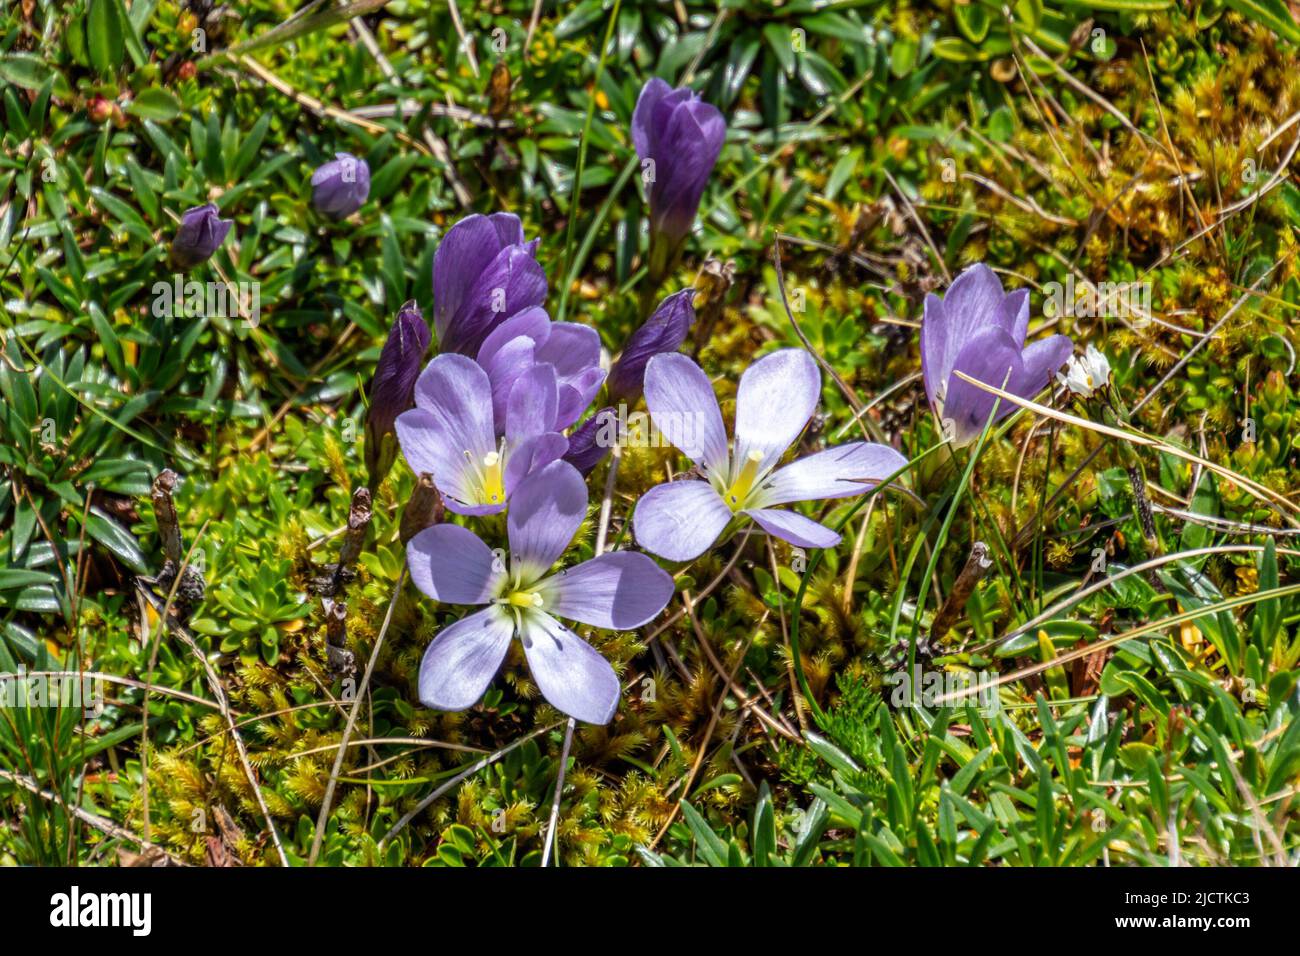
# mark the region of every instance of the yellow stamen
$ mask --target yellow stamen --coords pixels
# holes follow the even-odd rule
[[[533,607],[538,608],[543,607],[543,601],[542,597],[539,593],[528,591],[515,591],[505,598],[506,603],[516,607],[525,608]]]
[[[750,451],[737,477],[724,494],[727,503],[734,511],[742,506],[749,494],[758,475],[759,465],[762,459],[761,453],[757,451]]]
[[[482,460],[483,469],[482,486],[483,504],[496,504],[505,500],[502,456],[498,452],[494,451],[487,454]]]

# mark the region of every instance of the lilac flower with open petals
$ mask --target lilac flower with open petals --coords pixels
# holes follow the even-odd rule
[[[415,386],[415,408],[398,416],[395,425],[401,449],[415,474],[430,473],[449,510],[464,515],[483,515],[503,511],[514,490],[527,475],[564,456],[569,441],[554,428],[559,391],[554,368],[548,364],[534,365],[515,380],[506,401],[504,433],[499,438],[494,422],[491,383],[487,373],[474,361],[462,355],[446,354],[436,356],[422,372]]]
[[[689,287],[666,297],[648,320],[633,332],[610,371],[607,381],[610,398],[634,400],[642,394],[646,366],[650,359],[657,354],[676,351],[682,344],[695,320],[694,300],[695,290]]]
[[[322,165],[315,170],[311,178],[313,205],[317,211],[330,218],[338,220],[349,216],[363,205],[368,197],[370,188],[370,169],[365,161],[345,152],[339,152],[335,159]]]
[[[475,356],[485,339],[498,325],[525,309],[542,305],[546,292],[546,276],[535,257],[537,240],[525,244],[521,222],[513,214],[500,213],[489,216],[471,215],[457,222],[444,236],[436,251],[433,267],[434,321],[440,351]]]
[[[718,109],[703,100],[688,87],[674,89],[661,79],[653,78],[642,88],[632,119],[633,141],[647,177],[652,231],[665,237],[670,245],[679,244],[691,228],[708,178],[720,154],[726,136],[726,122]]]
[[[602,628],[625,631],[647,623],[663,610],[675,591],[672,578],[644,554],[626,551],[609,552],[555,574],[547,573],[569,544],[585,516],[588,503],[587,490],[579,473],[566,462],[555,462],[523,481],[516,491],[507,519],[509,557],[508,566],[472,531],[452,524],[440,524],[420,532],[406,546],[412,580],[422,592],[440,602],[487,606],[437,633],[425,653],[419,671],[419,698],[425,706],[441,710],[463,710],[478,702],[503,662],[513,637],[520,638],[532,676],[545,699],[566,715],[593,724],[609,724],[617,708],[621,688],[615,672],[602,655],[556,619],[563,618]]]
[[[190,208],[183,213],[170,250],[173,263],[179,268],[188,269],[205,261],[220,247],[233,224],[233,220],[221,220],[216,204],[209,203],[202,206]]]
[[[969,444],[982,433],[997,397],[955,376],[956,369],[977,380],[1028,399],[1041,390],[1072,353],[1072,341],[1065,335],[1054,335],[1025,346],[1029,313],[1028,291],[1023,289],[1005,293],[995,272],[981,263],[965,269],[952,283],[943,299],[931,294],[926,297],[920,336],[924,382],[931,407],[946,436],[957,448]],[[994,421],[1012,413],[1017,407],[1003,400]]]
[[[802,501],[860,495],[904,466],[907,459],[887,446],[862,441],[833,447],[776,468],[787,448],[798,438],[816,407],[821,391],[820,373],[811,355],[801,349],[783,349],[758,360],[742,374],[737,394],[734,448],[730,452],[721,413],[709,379],[696,363],[680,353],[660,354],[650,360],[645,377],[646,402],[656,429],[697,464],[706,479],[673,481],[655,486],[637,501],[633,521],[637,541],[650,552],[678,562],[693,559],[711,547],[729,524],[743,517],[751,518],[767,533],[801,547],[828,547],[839,543],[840,535],[813,520],[774,506]]]

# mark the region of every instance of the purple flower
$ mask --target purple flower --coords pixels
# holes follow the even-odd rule
[[[434,321],[440,351],[474,356],[488,335],[502,322],[527,308],[541,306],[546,296],[546,276],[535,257],[537,240],[525,244],[521,222],[515,215],[500,213],[490,216],[472,215],[456,223],[444,236],[436,252],[433,267]]]
[[[612,367],[607,380],[609,393],[612,398],[634,400],[642,394],[646,365],[653,356],[661,353],[674,352],[681,346],[695,320],[694,301],[695,289],[688,288],[668,296],[645,323],[630,336],[619,357]]]
[[[952,283],[944,299],[932,294],[926,297],[920,338],[924,381],[931,407],[946,436],[957,448],[968,444],[981,435],[997,397],[953,375],[957,369],[974,379],[1029,399],[1047,385],[1052,374],[1063,365],[1073,351],[1070,338],[1056,334],[1025,347],[1029,313],[1028,291],[1023,289],[1005,294],[995,272],[981,263],[965,269]],[[995,421],[1015,411],[1015,405],[1001,401]]]
[[[395,426],[401,448],[414,473],[430,473],[449,510],[464,515],[483,515],[503,511],[512,493],[527,475],[560,458],[568,449],[567,439],[555,429],[559,390],[555,368],[548,364],[536,364],[515,379],[506,400],[504,434],[499,438],[494,422],[491,380],[482,367],[463,355],[445,354],[434,357],[415,384],[415,407],[397,417]]]
[[[674,245],[680,242],[691,229],[705,185],[721,151],[726,133],[726,124],[720,112],[686,87],[673,89],[661,79],[653,78],[642,88],[632,119],[633,140],[647,179],[652,231],[663,235]]]
[[[599,440],[603,429],[608,429],[617,436],[618,423],[615,408],[605,407],[596,412],[568,436],[569,447],[563,459],[571,464],[584,476],[588,475],[610,451],[613,446],[612,442]]]
[[[839,543],[840,536],[826,527],[794,512],[773,507],[794,502],[859,495],[904,466],[907,460],[895,450],[879,444],[860,442],[830,448],[776,468],[786,449],[798,438],[817,405],[821,390],[820,373],[811,355],[800,349],[781,349],[755,362],[741,376],[736,401],[734,449],[729,453],[726,430],[709,379],[695,362],[681,354],[659,354],[650,360],[645,377],[645,397],[654,425],[665,438],[696,462],[706,480],[680,480],[656,485],[637,502],[633,522],[637,540],[645,549],[672,561],[692,560],[712,546],[728,525],[742,517],[752,518],[769,534],[801,547],[828,547]]]
[[[362,206],[368,197],[370,186],[370,171],[367,163],[346,152],[336,153],[335,159],[322,165],[314,171],[311,180],[313,191],[312,202],[317,211],[326,216],[336,220],[346,218]]]
[[[485,338],[477,353],[478,364],[487,372],[492,386],[493,411],[498,433],[505,429],[508,398],[517,380],[535,365],[546,364],[554,369],[557,388],[555,420],[547,425],[557,432],[574,423],[588,407],[605,379],[606,373],[600,364],[601,345],[598,333],[593,328],[573,323],[552,322],[543,308],[531,306],[501,323]]]
[[[186,210],[183,214],[171,246],[171,257],[176,266],[182,269],[189,269],[207,260],[220,246],[231,228],[233,220],[220,220],[217,205],[210,203]]]
[[[406,545],[411,578],[423,594],[445,603],[488,606],[440,631],[426,650],[419,671],[419,698],[426,707],[451,711],[467,709],[481,698],[506,656],[512,637],[521,639],[532,676],[546,700],[567,715],[592,724],[609,724],[616,710],[621,690],[614,669],[599,653],[556,619],[563,618],[601,628],[625,631],[647,623],[663,610],[675,590],[672,578],[644,554],[626,551],[609,552],[553,575],[547,572],[564,552],[586,515],[588,499],[584,480],[570,464],[555,461],[518,485],[507,519],[509,561],[503,560],[469,529],[444,523],[420,532]]]
[[[416,302],[410,300],[401,308],[382,349],[370,389],[370,406],[366,422],[366,439],[365,452],[372,490],[377,488],[390,469],[396,454],[395,443],[393,438],[395,419],[413,406],[414,386],[431,339],[431,333]]]

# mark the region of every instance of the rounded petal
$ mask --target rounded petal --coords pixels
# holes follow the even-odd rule
[[[744,512],[769,534],[800,547],[832,547],[839,543],[841,536],[837,533],[817,522],[791,511],[776,509],[755,509]]]
[[[859,442],[832,448],[804,457],[776,470],[762,487],[756,501],[762,507],[801,501],[859,495],[905,466],[908,460],[894,449],[877,443]]]
[[[598,725],[609,724],[615,714],[620,694],[619,681],[611,665],[597,651],[571,631],[545,613],[527,610],[522,617],[521,637],[532,676],[545,699],[558,710],[578,720]]]
[[[586,514],[588,501],[587,488],[581,476],[572,465],[560,460],[554,461],[523,479],[512,493],[507,521],[507,529],[511,555],[511,573],[517,573],[524,584],[537,581],[561,555],[572,540]]]
[[[498,229],[491,218],[476,213],[460,220],[449,229],[440,242],[434,257],[433,270],[433,289],[435,304],[435,329],[440,342],[445,337],[450,320],[460,311],[465,298],[473,284],[504,247]]]
[[[1024,376],[1021,352],[1008,332],[993,325],[975,334],[961,350],[954,366],[954,373],[959,370],[977,381],[1000,388],[1012,385]],[[943,434],[957,447],[967,445],[981,434],[997,400],[996,396],[951,374],[941,424]],[[999,404],[995,422],[1017,409],[1012,403],[1004,401]]]
[[[558,403],[558,381],[554,367],[548,364],[536,364],[521,373],[511,387],[506,408],[506,435],[508,443],[515,444],[533,436],[554,430]]]
[[[465,458],[457,448],[464,443],[448,437],[443,420],[429,411],[417,407],[399,415],[395,421],[394,426],[402,452],[413,472],[417,474],[428,473],[434,476],[435,484],[450,504],[452,499],[467,501],[473,497],[473,486]]]
[[[673,353],[655,355],[648,363],[645,378],[646,403],[655,426],[669,442],[710,473],[726,477],[728,464],[727,438],[720,411],[711,383],[701,368],[687,356]]]
[[[514,620],[499,607],[493,606],[464,618],[439,632],[426,650],[421,662],[418,681],[420,701],[424,706],[440,710],[453,711],[464,710],[474,705],[483,695],[504,659],[514,632]]]
[[[412,581],[421,592],[437,601],[454,604],[485,604],[497,595],[506,576],[504,564],[478,536],[466,528],[453,524],[441,523],[420,531],[407,543],[407,560]]]
[[[1022,353],[1023,372],[1016,380],[1010,390],[1021,397],[1031,398],[1043,389],[1050,381],[1052,376],[1069,358],[1073,349],[1072,339],[1063,335],[1054,335],[1031,344]],[[1104,381],[1108,376],[1110,366],[1106,363],[1106,375],[1097,374],[1098,381]]]
[[[494,329],[483,342],[476,357],[479,364],[491,372],[492,361],[497,352],[507,343],[517,338],[531,339],[535,345],[545,342],[549,334],[551,323],[548,315],[542,307],[529,307],[512,316]]]
[[[508,499],[512,495],[520,482],[530,474],[563,457],[569,450],[570,440],[558,432],[547,432],[524,439],[518,446],[509,447],[504,479]]]
[[[753,452],[759,456],[759,474],[771,468],[799,435],[811,417],[820,397],[820,373],[812,356],[804,350],[791,348],[776,351],[753,363],[741,376],[736,403],[734,467],[740,469]]]
[[[472,500],[469,479],[476,463],[495,450],[495,435],[492,418],[491,386],[486,373],[473,360],[457,355],[439,355],[432,360],[416,382],[415,391],[416,408],[398,417],[395,426],[402,449],[415,473],[431,472],[440,491],[464,501]]]
[[[633,525],[636,539],[641,546],[652,553],[673,561],[689,561],[707,551],[714,543],[731,518],[732,513],[716,490],[706,481],[684,480],[660,484],[652,488],[639,499],[634,510]]]
[[[658,141],[658,131],[653,128],[655,108],[664,97],[672,93],[672,89],[667,82],[657,77],[652,77],[642,88],[632,117],[632,135],[635,148],[639,156],[643,159],[650,157],[653,143]]]
[[[1014,341],[1023,347],[1027,335],[1029,314],[1029,293],[1027,289],[1018,289],[1006,294],[996,313],[998,324],[1008,331]]]
[[[625,630],[642,626],[662,611],[674,593],[673,578],[646,555],[629,551],[617,551],[604,554],[545,579],[539,589],[545,610],[554,616],[608,629]]]

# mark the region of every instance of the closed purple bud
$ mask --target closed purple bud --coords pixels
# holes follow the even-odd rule
[[[391,432],[396,417],[413,406],[413,389],[422,367],[423,359],[431,340],[431,333],[416,302],[412,300],[402,306],[383,346],[372,382],[368,426],[376,436]]]
[[[337,153],[335,159],[320,166],[312,175],[311,184],[313,189],[312,202],[317,211],[332,219],[342,219],[350,215],[362,206],[368,197],[370,186],[370,171],[366,162],[347,153]]]
[[[596,412],[569,435],[568,450],[562,459],[571,464],[585,477],[601,462],[611,449],[616,439],[617,417],[614,408],[606,407]]]
[[[454,352],[474,357],[488,335],[507,319],[528,308],[541,306],[546,296],[546,275],[535,259],[537,241],[525,242],[521,221],[512,214],[500,213],[489,216],[474,214],[459,221],[445,234],[436,251],[433,266],[434,323],[440,353]]]
[[[645,323],[632,334],[619,357],[610,370],[607,385],[611,397],[634,400],[642,394],[646,365],[653,356],[665,352],[675,352],[684,342],[695,319],[694,301],[695,289],[688,288],[668,296]]]
[[[706,183],[722,149],[726,133],[726,123],[721,113],[686,87],[674,89],[659,78],[652,78],[641,91],[633,116],[632,129],[634,143],[641,162],[650,205],[652,230],[663,235],[673,244],[679,243],[691,229]]]
[[[394,424],[397,417],[414,406],[414,387],[420,373],[424,356],[430,344],[431,333],[415,301],[409,301],[401,308],[382,349],[370,390],[371,403],[366,422],[366,461],[370,473],[372,489],[376,489],[395,461],[397,446]]]
[[[219,248],[231,228],[233,220],[220,220],[217,206],[211,203],[186,210],[183,214],[171,246],[172,261],[179,268],[188,269],[205,261]]]

